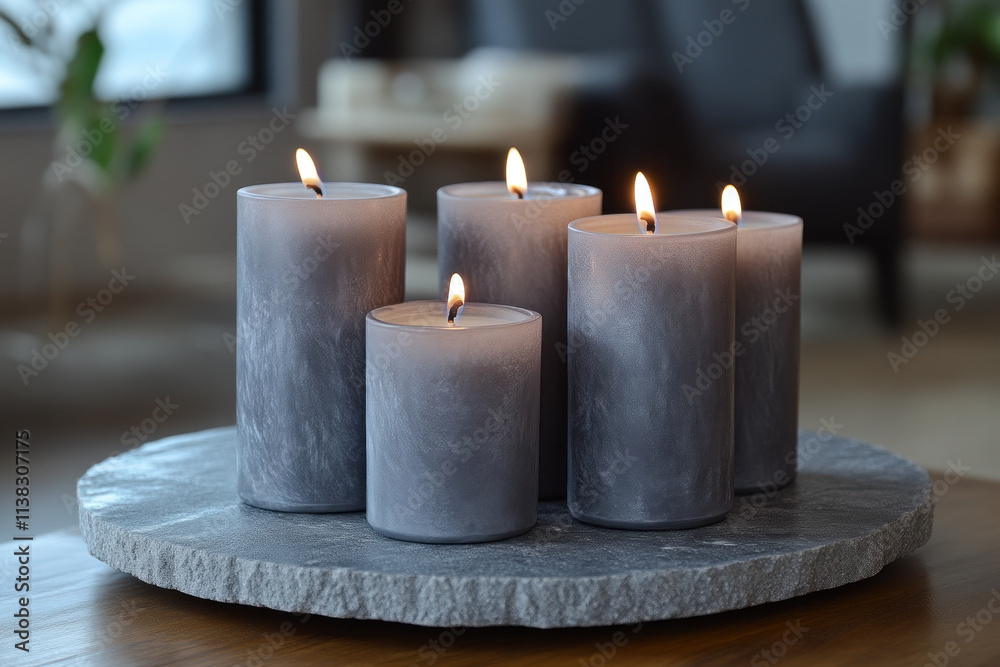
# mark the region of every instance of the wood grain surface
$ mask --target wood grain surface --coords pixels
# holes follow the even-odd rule
[[[935,490],[939,498],[931,543],[867,580],[790,600],[708,617],[647,623],[636,626],[546,630],[518,628],[430,628],[382,622],[309,617],[205,600],[147,585],[90,557],[79,536],[65,531],[35,538],[31,543],[30,653],[15,650],[12,617],[19,607],[12,587],[18,570],[12,541],[4,544],[0,562],[0,617],[5,619],[0,637],[0,664],[190,665],[513,665],[754,665],[1000,665],[1000,484],[965,478],[946,480],[937,475]]]

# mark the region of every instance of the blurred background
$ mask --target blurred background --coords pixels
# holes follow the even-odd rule
[[[605,190],[605,212],[630,211],[632,178],[638,168],[648,173],[661,209],[716,206],[722,184],[738,184],[746,208],[799,214],[805,221],[801,427],[867,439],[938,470],[957,465],[972,475],[1000,479],[1000,264],[1000,115],[1000,2],[979,0],[363,0],[0,0],[0,420],[12,447],[15,428],[32,431],[33,532],[76,526],[75,480],[95,461],[164,436],[235,422],[235,194],[245,184],[296,180],[293,151],[302,145],[315,155],[326,180],[388,182],[409,190],[407,297],[437,297],[435,190],[450,182],[503,179],[504,157],[512,144],[524,154],[529,179],[587,183]],[[5,464],[0,494],[11,497],[13,460]]]

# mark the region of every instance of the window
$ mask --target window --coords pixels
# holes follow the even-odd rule
[[[78,35],[96,24],[105,47],[104,58],[94,87],[102,99],[195,97],[241,93],[259,89],[263,75],[259,57],[261,2],[250,0],[0,0],[0,9],[30,37],[52,30],[51,49],[65,57],[72,52]],[[62,64],[54,63],[22,46],[10,26],[0,23],[0,108],[47,106],[56,99]]]

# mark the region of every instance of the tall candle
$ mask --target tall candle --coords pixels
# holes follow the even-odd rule
[[[238,190],[237,249],[238,306],[237,395],[238,493],[246,503],[268,509],[299,512],[357,511],[365,508],[365,317],[369,310],[402,300],[404,285],[406,192],[392,186],[329,182],[321,199],[298,182],[252,186]]]
[[[447,322],[445,302],[419,301],[378,308],[367,316],[367,381],[368,522],[379,533],[402,540],[435,543],[469,543],[500,539],[527,532],[537,520],[539,369],[542,323],[539,314],[519,308],[473,303],[466,305],[453,325]]]
[[[460,273],[482,301],[516,306],[539,312],[543,319],[539,486],[541,498],[563,498],[566,493],[567,388],[566,383],[566,264],[567,226],[572,220],[601,214],[602,192],[595,188],[576,184],[536,183],[525,186],[519,198],[516,183],[510,188],[502,181],[447,186],[438,191],[438,237],[439,267],[442,284],[453,273]]]
[[[713,361],[712,353],[727,347],[733,336],[736,244],[736,227],[728,222],[652,214],[651,207],[637,220],[635,215],[610,215],[577,220],[569,226],[569,298],[570,462],[569,509],[576,519],[609,527],[639,529],[687,528],[719,521],[731,507],[733,499],[733,373],[725,369],[696,406],[689,404],[680,385],[699,368]]]
[[[735,485],[737,494],[776,489],[789,485],[795,478],[798,420],[802,219],[792,215],[742,210],[736,191],[729,186],[722,210],[676,211],[672,215],[712,218],[725,217],[737,223],[736,337],[729,352],[735,364]],[[691,395],[701,401],[700,388],[705,382],[705,376],[688,379]]]

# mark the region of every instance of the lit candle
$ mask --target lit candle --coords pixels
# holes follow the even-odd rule
[[[406,192],[396,187],[353,183],[322,183],[307,153],[298,153],[302,182],[251,186],[238,190],[237,245],[238,312],[237,400],[238,493],[245,502],[262,508],[300,512],[358,511],[365,508],[365,439],[364,428],[365,316],[371,309],[401,301],[404,287]]]
[[[576,519],[604,526],[635,529],[691,528],[721,520],[733,502],[733,376],[731,368],[722,372],[697,405],[691,406],[683,393],[682,382],[713,360],[713,353],[728,346],[733,337],[736,229],[730,222],[656,214],[645,178],[636,177],[637,215],[609,215],[576,220],[569,226],[569,336],[570,464],[569,509]]]
[[[731,184],[723,190],[721,216],[737,225],[736,337],[729,352],[735,363],[735,484],[737,493],[750,493],[760,490],[775,490],[791,483],[795,478],[798,416],[801,257],[803,222],[798,216],[775,213],[743,211],[738,192]],[[720,218],[720,210],[672,211],[670,215]],[[704,376],[688,380],[693,395],[701,401],[700,388],[705,384]]]
[[[367,390],[368,522],[378,533],[398,539],[432,543],[469,543],[502,539],[526,532],[535,524],[537,508],[539,391],[542,320],[536,312],[509,306],[466,303],[461,278],[453,275],[448,302],[416,301],[376,309],[367,316]]]
[[[541,313],[543,320],[541,413],[540,432],[540,494],[542,498],[561,498],[566,496],[566,438],[567,424],[566,381],[566,270],[567,225],[573,220],[601,214],[602,193],[599,189],[583,185],[552,183],[528,183],[523,163],[516,149],[510,149],[507,164],[507,182],[470,183],[447,186],[438,191],[438,235],[439,267],[442,284],[453,273],[460,273],[482,301],[525,308]]]

